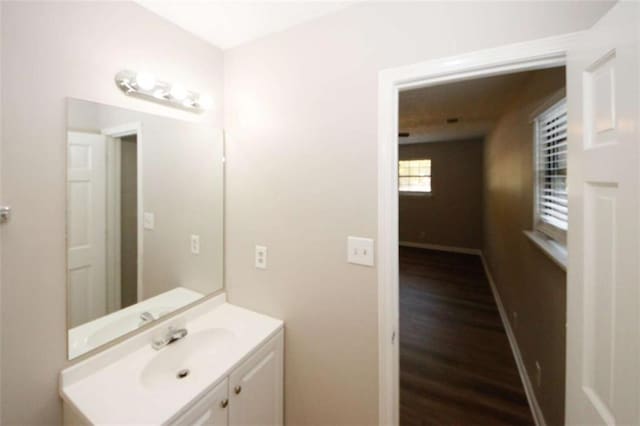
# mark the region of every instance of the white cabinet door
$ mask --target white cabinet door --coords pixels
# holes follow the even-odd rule
[[[283,424],[283,332],[281,331],[231,374],[229,381],[230,402],[229,407],[229,424],[233,426],[265,425],[274,426]]]
[[[106,247],[106,140],[104,135],[76,132],[68,132],[68,202],[67,215],[68,265],[69,317],[71,328],[106,314],[106,271],[105,267]]]
[[[171,423],[172,426],[199,426],[203,425],[224,426],[228,426],[228,380],[225,379],[199,401],[186,413],[177,420]]]
[[[569,114],[569,183],[570,227],[569,238],[567,358],[566,425],[640,425],[638,405],[640,401],[640,340],[638,336],[638,322],[640,315],[640,277],[638,263],[640,256],[640,200],[639,81],[639,51],[640,5],[635,2],[619,2],[569,51],[567,67]]]

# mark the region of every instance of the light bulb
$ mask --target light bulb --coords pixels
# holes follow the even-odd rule
[[[187,97],[188,93],[186,89],[182,86],[178,84],[174,84],[176,85],[172,85],[170,92],[171,97],[177,101],[181,101]]]
[[[141,72],[136,75],[136,83],[139,88],[143,90],[148,91],[154,88],[156,84],[156,79],[152,74],[146,73]]]
[[[210,96],[206,95],[201,95],[198,100],[198,104],[204,109],[211,109],[213,106],[213,100]]]
[[[154,91],[153,95],[155,98],[165,100],[166,98],[166,92],[162,89],[158,89]]]

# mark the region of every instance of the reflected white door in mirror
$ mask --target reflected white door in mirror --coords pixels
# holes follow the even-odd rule
[[[62,371],[60,377],[60,394],[64,402],[64,425],[123,424],[170,425],[283,425],[283,357],[284,339],[283,322],[227,303],[224,294],[220,294],[79,363]],[[163,345],[152,345],[159,339],[163,341]]]

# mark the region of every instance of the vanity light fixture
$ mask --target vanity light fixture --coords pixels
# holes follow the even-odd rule
[[[190,111],[200,113],[212,107],[213,103],[211,97],[188,90],[179,84],[173,84],[166,82],[157,80],[152,74],[127,70],[124,70],[117,73],[115,77],[116,84],[126,95],[133,96]]]

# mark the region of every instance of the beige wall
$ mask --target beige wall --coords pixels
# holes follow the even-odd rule
[[[408,2],[361,4],[225,52],[225,126],[229,136],[227,140],[226,233],[226,284],[231,302],[284,319],[286,325],[285,366],[285,417],[289,425],[371,425],[378,421],[378,302],[376,269],[346,264],[346,239],[349,235],[377,237],[377,97],[378,71],[387,68],[489,47],[587,28],[610,6],[602,3],[540,2]],[[254,245],[262,244],[269,247],[268,269],[254,269]]]
[[[120,258],[121,272],[120,276],[121,294],[120,301],[123,308],[137,303],[137,265],[138,261],[137,256],[138,251],[137,242],[137,224],[138,220],[137,203],[138,188],[137,177],[137,147],[136,136],[121,138],[120,216],[121,223],[120,230]]]
[[[132,3],[116,2],[43,2],[2,2],[2,130],[3,134],[2,161],[3,202],[13,206],[15,214],[10,223],[2,225],[2,415],[2,425],[29,425],[58,424],[61,419],[61,405],[57,393],[58,372],[66,365],[65,219],[65,98],[69,96],[187,120],[204,122],[216,128],[222,128],[222,52]],[[212,95],[218,107],[203,115],[195,115],[123,95],[115,86],[114,75],[123,68],[150,71],[170,81],[180,81],[189,87]]]
[[[533,158],[533,129],[529,116],[551,95],[562,89],[565,83],[564,68],[534,72],[485,141],[486,188],[485,199],[485,245],[484,252],[503,303],[508,313],[529,375],[545,417],[549,425],[563,425],[564,417],[565,340],[566,303],[566,274],[523,234],[523,230],[531,230],[533,221],[533,196],[534,181]],[[542,370],[541,386],[536,388],[536,360],[540,363]],[[517,322],[513,317],[513,312],[517,312]]]
[[[483,208],[482,204],[483,192],[483,148],[482,139],[439,142],[399,145],[399,159],[411,159],[430,158],[432,163],[432,193],[427,195],[401,194],[399,198],[399,238],[401,242],[409,242],[466,248],[481,249],[483,240],[482,221]]]

